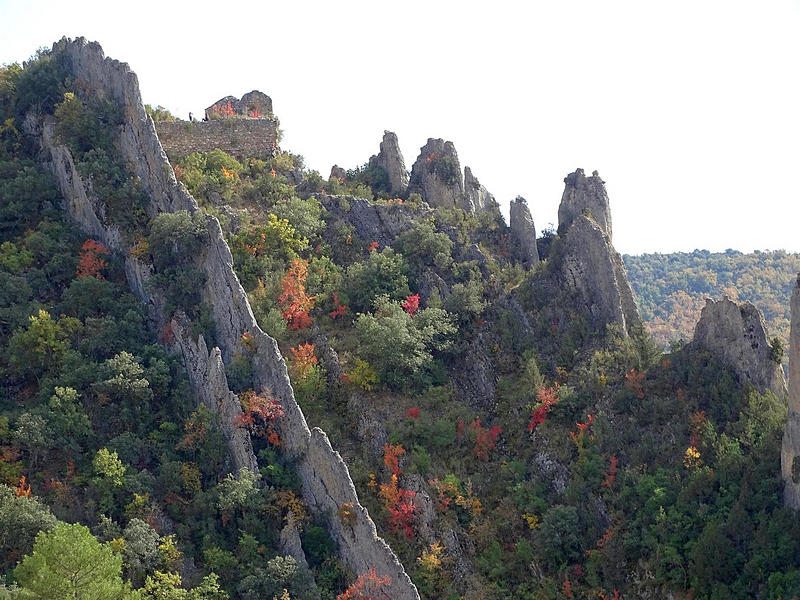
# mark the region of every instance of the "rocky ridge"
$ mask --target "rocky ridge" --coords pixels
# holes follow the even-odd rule
[[[236,432],[230,418],[242,413],[237,397],[229,391],[221,363],[243,353],[252,360],[256,392],[271,394],[279,400],[285,413],[276,424],[285,451],[294,459],[302,484],[303,498],[313,513],[326,520],[342,559],[357,574],[373,569],[391,577],[390,597],[400,600],[418,600],[419,594],[394,553],[379,536],[366,510],[359,502],[346,466],[321,429],[310,430],[295,400],[284,362],[276,342],[259,328],[232,267],[232,257],[216,218],[207,217],[208,230],[202,255],[196,258],[207,278],[201,296],[211,306],[219,347],[209,350],[202,337],[193,340],[180,316],[170,320],[174,340],[171,345],[181,352],[191,384],[200,401],[216,409],[234,467],[254,468],[256,464],[248,438]],[[57,41],[52,50],[62,56],[71,75],[93,92],[123,108],[124,122],[118,143],[121,158],[133,169],[149,199],[147,213],[151,218],[163,212],[198,211],[195,200],[178,184],[157,138],[152,120],[144,113],[136,76],[126,64],[105,58],[100,45],[82,39]],[[125,270],[132,290],[148,307],[153,323],[164,324],[163,301],[147,284],[153,268],[132,257],[117,227],[106,223],[102,203],[93,196],[90,185],[82,181],[68,150],[54,139],[52,118],[43,124],[30,119],[26,131],[39,135],[50,167],[66,200],[66,210],[81,227],[125,257]],[[346,523],[335,517],[342,505],[352,503],[355,519]],[[241,340],[246,331],[254,338],[249,350],[243,347]]]

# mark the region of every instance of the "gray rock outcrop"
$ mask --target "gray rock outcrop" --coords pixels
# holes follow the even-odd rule
[[[384,131],[384,135],[377,155],[371,157],[369,161],[369,166],[376,166],[385,170],[388,176],[389,186],[389,191],[392,195],[399,196],[405,194],[409,181],[409,177],[399,145],[397,137],[395,133],[388,131]]]
[[[559,209],[559,222],[558,231],[561,238],[557,250],[551,258],[553,263],[552,274],[557,280],[555,285],[568,293],[570,308],[581,314],[589,315],[591,325],[595,331],[601,331],[605,324],[618,323],[623,333],[630,333],[633,327],[642,323],[621,256],[615,250],[611,241],[611,224],[608,198],[603,182],[595,171],[589,179],[585,177],[581,168],[565,178],[565,189]]]
[[[526,200],[519,196],[510,203],[510,239],[512,256],[529,268],[534,266],[540,261],[537,246],[535,225]]]
[[[420,154],[412,167],[408,188],[408,193],[419,193],[431,207],[459,208],[471,213],[494,213],[498,219],[502,220],[498,204],[492,194],[482,186],[469,167],[465,167],[462,173],[458,157],[453,142],[430,138],[421,149]]]
[[[464,187],[466,210],[473,213],[488,212],[500,213],[498,204],[494,197],[479,181],[473,174],[469,166],[464,167]]]
[[[558,268],[559,277],[576,301],[575,309],[580,313],[589,315],[595,329],[600,329],[605,323],[619,323],[623,332],[630,332],[632,327],[641,321],[620,255],[616,252],[604,230],[588,215],[579,215],[570,225],[563,241],[563,252]]]
[[[797,277],[791,298],[791,315],[788,399],[788,415],[782,443],[781,458],[781,470],[784,483],[784,501],[785,505],[796,510],[800,510],[800,276]]]
[[[232,268],[232,257],[217,220],[207,216],[207,233],[202,253],[195,257],[196,265],[203,270],[206,280],[200,295],[211,309],[218,346],[209,351],[202,336],[195,342],[179,318],[172,320],[174,339],[169,345],[180,348],[193,391],[201,402],[214,408],[228,443],[232,466],[256,467],[247,435],[234,427],[233,421],[240,407],[228,388],[222,364],[238,354],[250,358],[255,392],[275,396],[285,412],[275,425],[283,443],[282,448],[294,462],[302,485],[302,497],[313,514],[326,521],[344,563],[359,575],[374,567],[379,574],[391,576],[390,597],[400,600],[419,600],[419,594],[394,553],[379,536],[366,510],[359,502],[346,465],[319,428],[309,429],[293,394],[286,366],[275,341],[258,327],[245,294]],[[124,120],[118,142],[121,159],[133,169],[149,199],[146,209],[148,216],[180,210],[198,211],[195,201],[177,181],[156,136],[153,123],[143,110],[136,77],[125,64],[105,58],[99,45],[80,39],[59,41],[53,49],[61,54],[71,74],[87,89],[123,108]],[[123,255],[131,289],[149,308],[152,321],[160,326],[171,319],[163,314],[163,300],[156,289],[146,284],[153,267],[131,256],[126,243],[113,223],[107,223],[103,208],[86,182],[81,182],[68,150],[52,137],[52,122],[27,128],[38,135],[71,217],[83,228]],[[336,514],[343,504],[353,504],[354,521],[343,522]],[[244,348],[241,336],[247,332],[253,340]]]
[[[787,393],[785,378],[780,364],[771,358],[772,349],[767,336],[765,320],[761,312],[750,302],[739,304],[725,297],[719,300],[708,299],[695,328],[692,345],[707,350],[724,364],[731,367],[741,380],[751,382],[759,392],[771,391],[779,398],[785,398]]]
[[[583,169],[578,168],[564,179],[565,186],[558,212],[558,233],[561,234],[566,231],[573,221],[582,214],[589,214],[608,237],[612,239],[612,229],[608,195],[605,189],[604,181],[599,177],[598,172],[594,171],[590,177],[585,177]]]
[[[425,202],[434,207],[457,208],[464,208],[465,201],[463,176],[457,154],[453,143],[442,139],[429,138],[426,144],[421,148],[419,156],[412,167],[408,189],[409,193],[415,192],[420,194]]]

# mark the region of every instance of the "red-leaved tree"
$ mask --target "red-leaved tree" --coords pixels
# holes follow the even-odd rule
[[[407,312],[412,318],[419,307],[420,298],[419,294],[415,294],[407,296],[405,301],[401,303],[402,308]]]
[[[254,434],[266,438],[272,445],[279,446],[281,442],[279,437],[272,427],[274,423],[284,412],[278,400],[268,395],[257,395],[253,389],[240,394],[240,401],[242,405],[243,413],[234,418],[234,426],[247,428]]]
[[[382,577],[378,576],[374,568],[371,568],[368,573],[360,575],[355,582],[342,593],[337,596],[337,600],[391,600],[391,597],[385,589],[391,585],[391,577],[387,575]]]
[[[80,251],[78,268],[76,274],[79,278],[92,276],[97,278],[102,279],[101,271],[106,267],[107,263],[101,256],[106,256],[111,253],[103,244],[92,239],[87,239],[82,246]]]

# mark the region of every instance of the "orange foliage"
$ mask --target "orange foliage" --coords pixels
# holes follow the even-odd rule
[[[297,377],[304,380],[309,374],[314,366],[319,363],[314,351],[314,345],[306,343],[290,349],[294,359],[292,366],[292,370]]]
[[[101,258],[101,255],[109,255],[110,251],[102,244],[92,239],[87,239],[82,246],[80,251],[79,262],[76,274],[79,278],[91,276],[98,278],[102,278],[100,271],[105,268],[107,264],[105,260]]]
[[[278,435],[272,428],[273,424],[284,412],[278,400],[268,395],[261,396],[250,390],[239,395],[243,410],[243,414],[236,416],[233,422],[234,426],[248,428],[252,433],[266,438],[271,443],[276,446],[280,446],[280,439]]]
[[[563,583],[563,589],[564,593],[567,598],[573,598],[573,596],[571,590],[571,584],[569,580],[565,579]]]
[[[281,308],[282,315],[291,330],[307,328],[311,323],[309,312],[314,306],[315,297],[307,294],[305,288],[305,283],[308,273],[308,262],[300,259],[294,259],[289,270],[281,282],[281,292],[278,298],[278,303]]]
[[[379,243],[376,241],[372,241],[369,246],[368,251],[370,252],[377,251],[379,247]]]
[[[385,466],[389,467],[394,475],[398,475],[403,472],[399,467],[399,457],[406,453],[401,444],[391,445],[387,443],[383,445],[384,461]]]
[[[615,455],[611,455],[609,467],[609,471],[606,475],[604,480],[601,485],[606,488],[611,489],[615,482],[618,460]]]
[[[342,593],[337,596],[337,600],[391,600],[391,597],[384,588],[391,585],[391,576],[378,576],[374,568],[371,568],[367,574],[360,575],[355,582]]]
[[[553,406],[558,403],[557,393],[559,385],[557,383],[550,387],[544,386],[540,387],[537,393],[537,400],[539,405],[533,412],[531,416],[531,420],[528,425],[527,429],[529,433],[533,432],[537,426],[546,420],[546,416]]]
[[[476,417],[469,427],[471,436],[474,436],[474,446],[473,451],[476,457],[481,460],[488,460],[488,453],[495,448],[499,436],[502,430],[499,426],[495,426],[490,429],[484,428],[480,422],[480,418]]]
[[[570,436],[575,443],[582,441],[592,424],[594,420],[594,416],[591,414],[587,414],[587,421],[583,423],[575,423],[578,429],[578,433],[570,432]]]
[[[26,476],[22,475],[20,478],[19,483],[15,491],[15,496],[19,497],[26,496],[31,496],[31,491],[30,484],[26,484]]]
[[[625,384],[628,389],[635,394],[637,398],[642,399],[644,398],[644,393],[642,384],[645,374],[634,369],[631,369],[625,376],[626,383]]]

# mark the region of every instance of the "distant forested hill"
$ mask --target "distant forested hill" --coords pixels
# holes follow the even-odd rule
[[[706,297],[719,297],[726,295],[735,300],[752,302],[764,313],[770,336],[777,336],[787,346],[790,320],[789,303],[793,283],[800,269],[800,255],[783,251],[744,253],[732,250],[716,254],[705,250],[696,250],[691,253],[625,255],[624,260],[632,286],[637,298],[642,316],[649,330],[659,343],[665,344],[678,339],[690,340]]]

